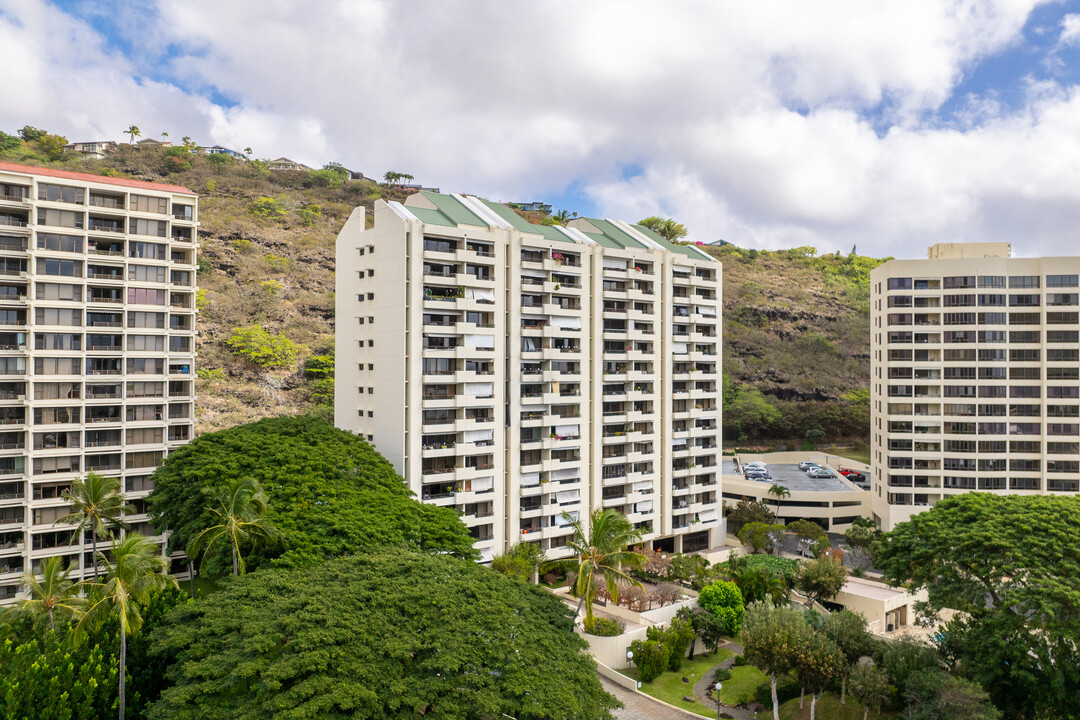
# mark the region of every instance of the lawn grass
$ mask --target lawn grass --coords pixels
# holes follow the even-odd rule
[[[841,705],[839,695],[831,692],[826,692],[818,702],[816,708],[816,717],[826,720],[863,720],[864,707],[848,694],[846,705]],[[803,709],[799,710],[799,699],[795,698],[780,705],[780,720],[808,720],[810,716],[810,698],[807,694]],[[884,712],[880,714],[871,709],[868,715],[868,720],[886,720],[900,717],[896,713]]]
[[[683,696],[693,696],[693,686],[706,672],[735,654],[731,651],[721,648],[715,653],[696,656],[693,661],[685,661],[679,672],[667,671],[650,682],[641,684],[641,691],[653,697],[680,708],[696,713],[712,717],[712,712],[696,701],[691,703],[683,700]],[[636,677],[636,667],[632,676],[628,669],[621,670],[622,673],[631,677]],[[689,679],[688,683],[681,682],[683,677]]]
[[[726,681],[722,681],[722,689],[720,695],[721,702],[730,706],[735,706],[755,700],[756,696],[756,688],[760,685],[768,682],[768,676],[757,668],[750,665],[731,668],[732,677]]]
[[[838,457],[863,463],[869,465],[871,460],[870,445],[859,443],[854,446],[827,446],[819,448],[816,452]]]

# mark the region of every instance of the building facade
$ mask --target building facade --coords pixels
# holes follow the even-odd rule
[[[875,519],[885,531],[946,496],[977,490],[997,493],[1044,494],[1080,492],[1080,325],[1078,301],[1079,257],[1012,258],[1010,244],[980,244],[975,249],[958,244],[933,246],[926,260],[892,260],[871,272],[872,507]]]
[[[69,511],[60,498],[73,479],[92,471],[119,478],[135,513],[125,518],[133,529],[163,541],[146,517],[144,499],[151,489],[150,475],[170,450],[191,440],[193,433],[197,196],[182,187],[0,163],[0,601],[16,600],[21,572],[38,569],[43,558],[59,554],[73,563],[75,579],[91,573],[90,537],[83,539],[54,521]]]
[[[374,226],[365,230],[365,211],[358,207],[338,236],[336,425],[365,437],[392,463],[421,501],[457,508],[486,560],[519,542],[538,542],[550,557],[560,557],[572,531],[562,512],[585,521],[593,508],[615,508],[625,513],[654,547],[687,551],[723,544],[720,511],[720,263],[694,247],[668,243],[646,229],[615,221],[581,218],[564,227],[530,225],[507,206],[458,195],[412,194],[404,204],[376,202]]]

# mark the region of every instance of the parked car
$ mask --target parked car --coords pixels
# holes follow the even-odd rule
[[[766,463],[759,461],[753,461],[755,462],[746,463],[744,466],[745,469],[757,469],[766,470],[767,468]]]
[[[820,468],[824,467],[819,464],[811,462],[805,463],[806,467],[802,468],[803,470],[808,472],[814,468]]]
[[[845,477],[859,476],[860,478],[863,474],[862,471],[857,470],[852,468],[840,467],[838,470],[839,473]]]
[[[836,476],[831,471],[824,467],[816,466],[817,467],[812,467],[807,471],[810,478],[832,478]]]
[[[746,479],[758,481],[768,481],[772,479],[768,473],[762,470],[750,470],[745,475]]]
[[[818,464],[809,461],[804,461],[798,464],[798,468],[803,471],[808,470],[810,466],[814,466]]]

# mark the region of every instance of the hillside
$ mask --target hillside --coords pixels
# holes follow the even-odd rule
[[[356,204],[371,208],[376,198],[404,199],[399,192],[368,181],[348,182],[332,170],[271,172],[260,163],[235,162],[221,156],[193,156],[177,149],[122,147],[102,161],[52,153],[37,141],[0,144],[0,158],[10,161],[180,184],[200,193],[198,432],[216,430],[264,417],[328,409],[334,323],[334,241],[338,231]],[[722,249],[707,248],[724,262],[725,341],[725,439],[735,443],[814,438],[817,427],[826,439],[865,438],[868,426],[869,327],[868,271],[879,262],[865,257],[814,257],[809,248],[777,252],[744,251],[729,246]]]

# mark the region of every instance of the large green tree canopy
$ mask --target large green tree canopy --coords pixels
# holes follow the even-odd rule
[[[170,547],[182,549],[212,522],[205,512],[209,499],[206,490],[222,488],[233,478],[253,478],[260,483],[270,502],[269,518],[282,533],[282,543],[247,556],[249,569],[273,559],[278,565],[295,565],[387,545],[473,557],[472,540],[454,510],[416,502],[390,463],[360,438],[313,417],[272,418],[204,435],[170,454],[154,475],[155,487],[148,499],[151,516],[157,526],[171,530]]]
[[[601,689],[593,660],[584,652],[585,644],[572,630],[571,609],[547,592],[459,558],[396,550],[388,550],[295,569],[269,568],[229,581],[222,591],[174,612],[172,625],[153,636],[157,650],[176,657],[170,671],[174,686],[164,691],[151,716],[171,720],[334,718],[519,719],[606,719],[616,701]]]
[[[890,580],[926,588],[930,609],[950,608],[960,612],[943,635],[946,651],[961,661],[966,673],[989,691],[995,703],[1009,718],[1069,717],[1080,689],[1080,575],[1080,497],[1025,496],[997,496],[978,492],[946,498],[885,535],[877,563]]]

